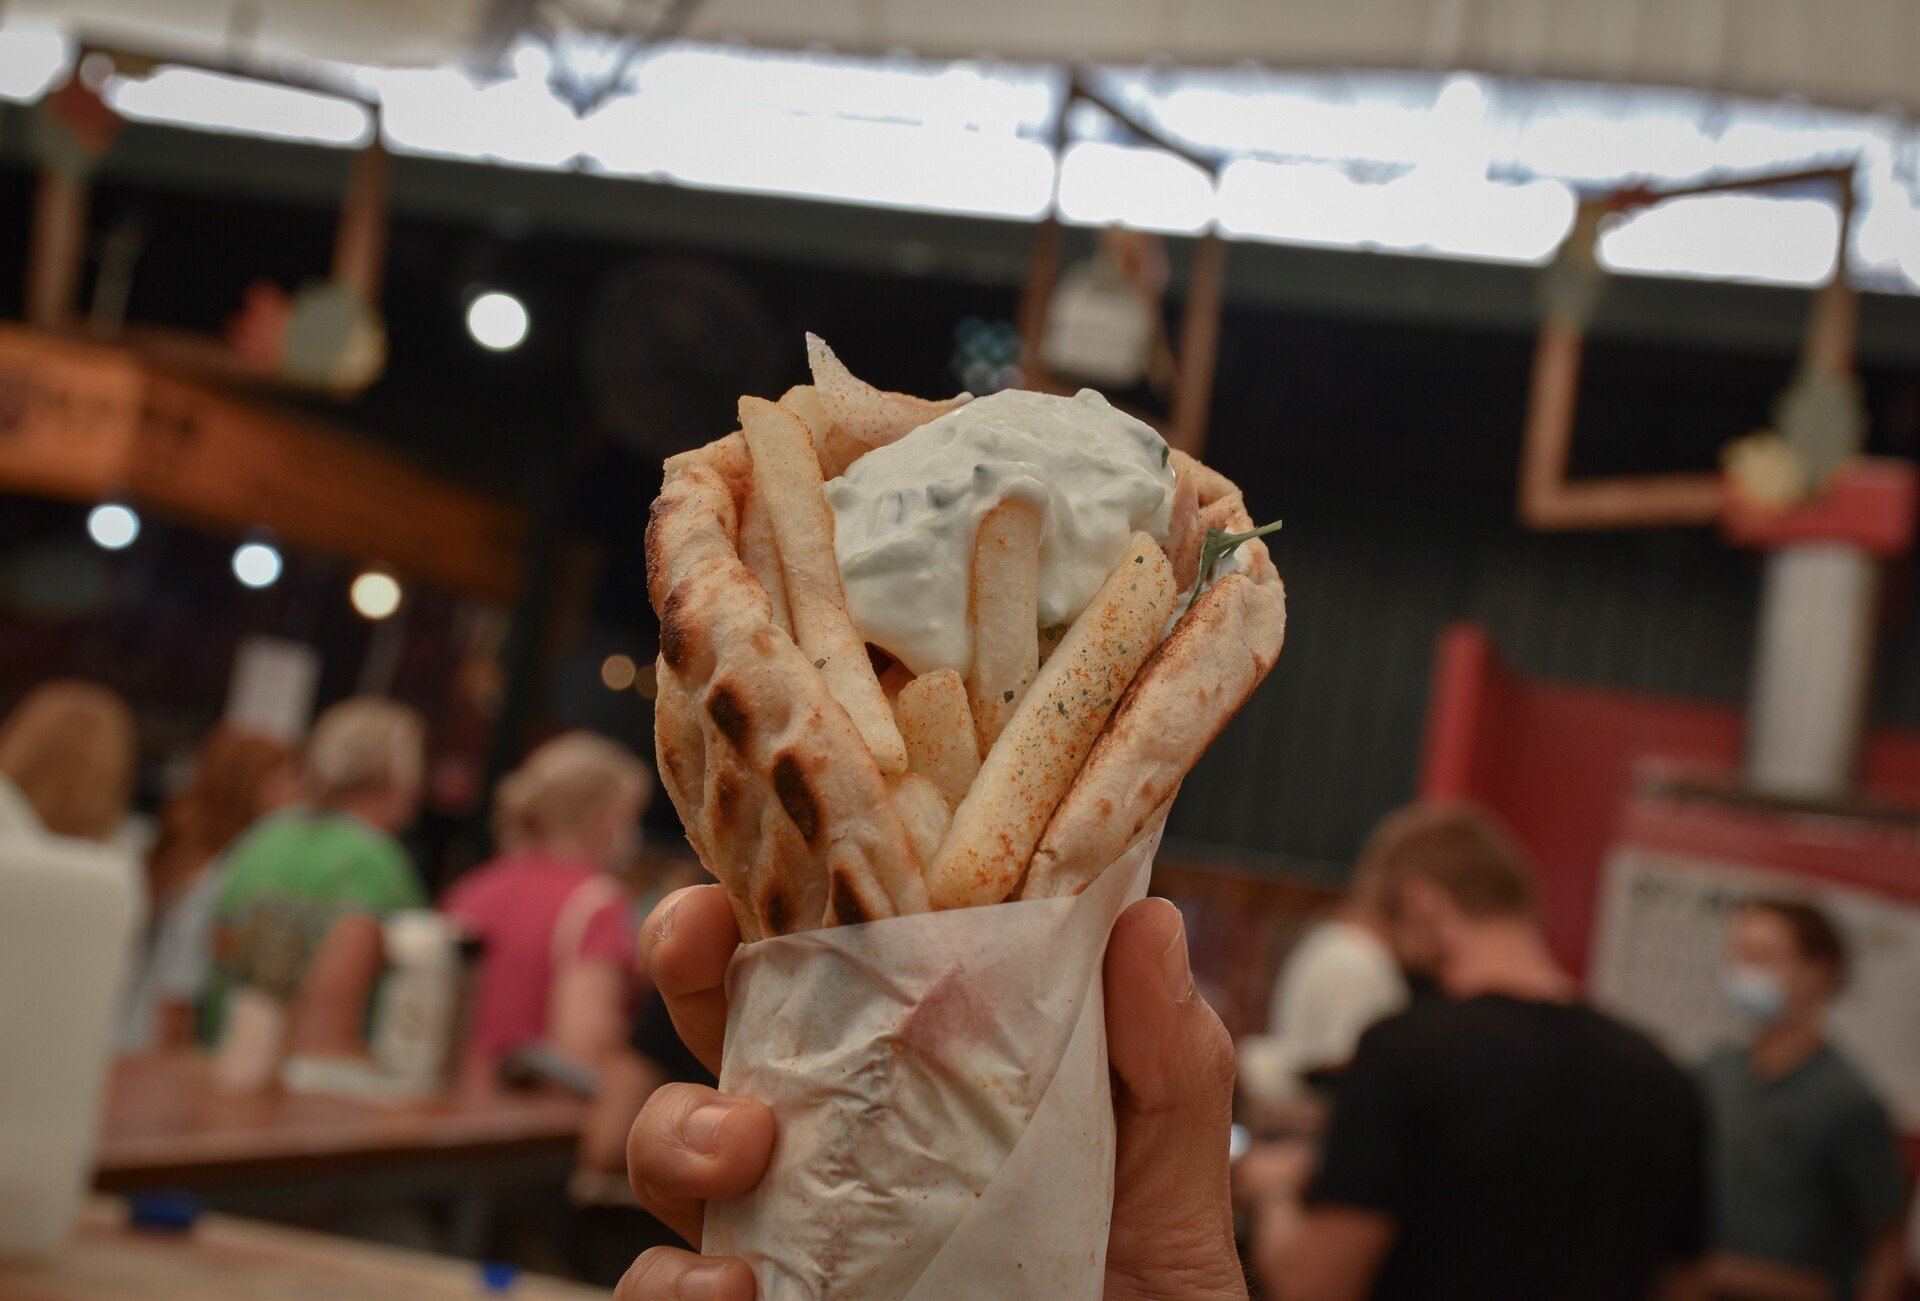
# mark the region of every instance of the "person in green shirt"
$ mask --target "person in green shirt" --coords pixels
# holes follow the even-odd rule
[[[1886,1110],[1869,1085],[1826,1036],[1826,1009],[1846,977],[1847,955],[1842,935],[1824,911],[1800,901],[1764,899],[1748,903],[1733,916],[1722,992],[1752,1029],[1746,1042],[1721,1048],[1698,1069],[1709,1122],[1713,1241],[1718,1253],[1709,1272],[1739,1295],[1806,1295],[1781,1290],[1790,1279],[1825,1280],[1835,1301],[1895,1301],[1902,1286],[1898,1231],[1904,1180],[1897,1144]]]
[[[422,722],[414,710],[392,701],[356,697],[330,708],[314,727],[306,756],[302,804],[257,823],[224,857],[214,911],[213,945],[217,980],[211,1022],[219,1025],[218,1005],[227,989],[247,984],[298,1010],[296,1035],[311,1052],[351,1052],[381,961],[380,917],[397,909],[426,907],[426,898],[404,848],[394,838],[417,814],[424,762]]]

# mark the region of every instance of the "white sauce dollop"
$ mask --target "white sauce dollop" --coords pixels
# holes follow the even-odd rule
[[[863,638],[900,659],[916,676],[945,666],[965,674],[973,658],[968,610],[969,573],[978,523],[992,508],[1010,497],[1031,502],[1043,513],[1037,597],[1039,627],[1070,622],[1088,605],[1137,529],[1165,540],[1175,482],[1164,441],[1150,426],[1117,410],[1091,389],[1069,398],[1010,389],[972,402],[864,455],[824,489],[835,518],[835,547],[849,614]]]

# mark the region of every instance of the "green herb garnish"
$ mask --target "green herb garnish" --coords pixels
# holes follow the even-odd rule
[[[813,667],[817,669],[822,669],[826,661],[824,657],[813,661]]]
[[[1202,547],[1195,584],[1185,610],[1189,610],[1211,580],[1214,569],[1219,562],[1235,552],[1245,542],[1276,532],[1282,527],[1282,521],[1276,520],[1268,524],[1242,533],[1228,533],[1209,528]]]
[[[1164,468],[1168,465],[1170,457],[1170,446],[1163,443],[1162,452],[1162,467]]]
[[[1014,691],[1010,690],[1003,691],[1003,702],[1011,703],[1014,698]]]

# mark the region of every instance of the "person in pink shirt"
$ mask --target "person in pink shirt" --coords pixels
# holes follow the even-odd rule
[[[542,1041],[592,1068],[600,1068],[624,1046],[635,965],[630,899],[608,870],[627,864],[637,849],[639,819],[652,793],[652,778],[646,766],[624,747],[594,734],[575,730],[538,747],[497,789],[495,823],[498,856],[461,879],[443,897],[440,908],[485,942],[478,973],[470,1054],[491,1065],[518,1047]]]

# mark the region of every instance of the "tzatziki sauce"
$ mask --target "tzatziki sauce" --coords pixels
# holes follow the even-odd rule
[[[1136,530],[1165,541],[1175,481],[1165,442],[1149,425],[1114,408],[1094,390],[1083,389],[1072,398],[1011,389],[975,400],[867,453],[824,487],[835,525],[835,549],[849,615],[863,638],[902,661],[916,676],[945,666],[966,674],[973,654],[967,602],[974,541],[981,519],[1004,499],[1032,502],[1043,516],[1036,597],[1040,628],[1071,622],[1088,605]]]

